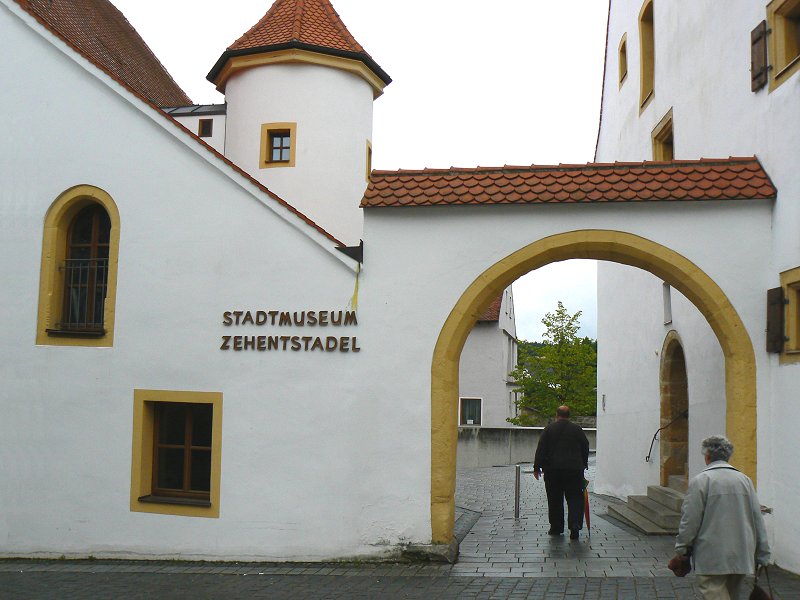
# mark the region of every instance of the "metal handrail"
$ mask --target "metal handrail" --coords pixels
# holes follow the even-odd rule
[[[650,448],[648,454],[645,459],[649,464],[652,453],[654,444],[660,432],[669,427],[680,419],[684,418],[688,419],[688,409],[681,413],[666,425],[658,429],[655,433],[651,441]]]

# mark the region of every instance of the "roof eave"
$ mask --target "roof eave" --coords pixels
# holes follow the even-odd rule
[[[287,50],[303,50],[320,54],[359,61],[365,65],[386,86],[393,80],[368,54],[364,53],[341,50],[305,43],[295,40],[280,44],[275,44],[243,49],[234,50],[228,49],[220,57],[207,75],[207,80],[218,86],[220,85],[219,79],[225,67],[229,60],[236,57],[277,52]]]

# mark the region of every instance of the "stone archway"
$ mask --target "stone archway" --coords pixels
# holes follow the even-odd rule
[[[457,426],[458,370],[461,351],[475,319],[502,290],[525,273],[550,263],[576,258],[604,260],[634,266],[647,271],[667,282],[689,299],[705,317],[718,339],[725,359],[726,403],[726,433],[736,446],[735,465],[755,481],[756,471],[756,373],[755,356],[750,338],[741,319],[720,287],[694,263],[667,247],[631,233],[606,230],[580,230],[553,235],[539,240],[507,256],[480,274],[461,295],[444,323],[434,349],[431,371],[431,530],[433,543],[451,543],[453,532]]]
[[[660,475],[661,485],[672,487],[671,483],[675,483],[676,488],[684,487],[688,476],[689,407],[687,369],[683,347],[677,333],[673,330],[667,334],[661,353],[660,378],[661,404],[660,410],[661,418],[661,428],[659,449],[660,461]]]

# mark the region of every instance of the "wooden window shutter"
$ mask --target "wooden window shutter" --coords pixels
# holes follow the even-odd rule
[[[782,353],[785,339],[784,334],[784,291],[782,287],[769,289],[767,293],[767,333],[766,348],[768,353]]]
[[[751,89],[754,93],[766,85],[768,80],[767,47],[767,25],[766,21],[762,21],[751,33]]]

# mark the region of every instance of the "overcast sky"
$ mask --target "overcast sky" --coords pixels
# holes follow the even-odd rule
[[[582,163],[592,161],[598,125],[608,0],[405,0],[331,0],[348,29],[393,80],[375,104],[373,139],[373,168],[380,169]],[[225,49],[260,19],[272,5],[271,0],[233,0],[216,4],[185,0],[112,0],[148,43],[165,67],[195,103],[220,103],[225,100],[204,77]],[[568,261],[541,268],[514,283],[518,338],[540,339],[543,313],[554,310],[561,299],[570,312],[583,311],[581,334],[596,338],[596,267],[592,261]]]

